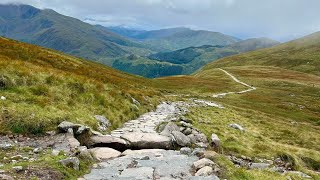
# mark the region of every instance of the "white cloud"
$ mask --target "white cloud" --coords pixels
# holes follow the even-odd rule
[[[3,3],[18,2],[32,5],[43,8],[52,8],[60,13],[79,18],[83,20],[90,18],[98,18],[94,22],[98,21],[105,25],[125,25],[149,29],[156,28],[180,26],[196,27],[199,29],[207,29],[246,38],[260,36],[266,36],[277,39],[286,39],[295,35],[301,36],[319,30],[320,22],[319,0],[270,0],[266,1],[254,0],[103,0],[41,0],[0,0]]]

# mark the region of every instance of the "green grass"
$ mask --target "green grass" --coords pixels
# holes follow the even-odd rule
[[[193,108],[188,115],[193,121],[196,127],[202,130],[210,137],[212,133],[216,133],[222,140],[222,154],[244,155],[251,157],[258,157],[270,159],[273,157],[279,157],[285,155],[292,158],[296,170],[299,170],[311,175],[316,179],[320,179],[319,173],[315,172],[319,171],[320,155],[320,126],[318,125],[320,112],[320,77],[312,75],[279,68],[256,66],[243,66],[241,67],[229,67],[225,69],[246,83],[254,85],[258,90],[240,95],[236,94],[227,96],[221,99],[207,97],[207,99],[218,102],[225,106],[225,109],[207,108]],[[229,169],[226,175],[231,179],[277,179],[282,177],[264,172],[257,171],[235,170],[228,165]],[[228,127],[232,123],[238,123],[246,128],[246,132],[241,132]],[[205,69],[204,71],[200,71],[196,76],[206,76],[208,72],[216,70]]]
[[[88,125],[93,128],[96,128],[96,120],[92,117],[95,115],[104,115],[110,120],[114,128],[118,127],[128,120],[135,118],[141,114],[154,108],[162,96],[160,91],[153,88],[147,87],[154,81],[129,75],[106,67],[52,51],[2,38],[0,38],[0,94],[8,99],[4,101],[0,101],[1,106],[0,113],[0,125],[1,133],[13,132],[14,133],[31,133],[36,134],[55,129],[57,124],[65,120]],[[137,109],[132,101],[132,97],[139,101],[141,105]]]
[[[39,179],[34,175],[45,176],[51,175],[58,179],[75,179],[86,174],[90,172],[90,168],[92,164],[90,161],[82,159],[80,162],[79,171],[72,168],[67,168],[61,165],[58,161],[67,158],[62,152],[57,156],[52,156],[50,151],[37,155],[37,160],[31,162],[27,160],[28,161],[20,161],[15,164],[9,163],[5,163],[5,166],[1,167],[0,169],[5,170],[7,174],[14,176],[19,179],[27,178],[28,179]],[[4,157],[10,158],[18,153],[25,157],[29,157],[28,152],[34,150],[31,148],[22,148],[24,149],[18,148],[20,149],[14,149],[10,151],[0,152],[1,163],[4,163]],[[11,168],[15,166],[22,166],[28,173],[25,174],[17,173]],[[33,172],[34,176],[29,172]]]

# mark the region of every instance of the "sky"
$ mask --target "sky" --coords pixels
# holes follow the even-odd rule
[[[123,26],[138,29],[144,29],[149,30],[174,27],[188,27],[194,29],[198,29],[214,31],[238,37],[244,39],[256,37],[267,37],[284,42],[293,39],[315,32],[320,31],[320,0],[0,0],[0,3],[19,3],[32,5],[39,8],[47,8],[52,9],[62,14],[75,17],[91,24],[100,24],[106,26]]]

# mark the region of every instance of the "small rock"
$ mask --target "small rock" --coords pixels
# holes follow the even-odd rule
[[[269,168],[270,164],[266,163],[252,163],[249,165],[249,169],[265,169]]]
[[[91,154],[87,148],[86,146],[81,146],[79,147],[78,148],[78,149],[80,153],[79,154],[80,159],[92,161],[94,160]]]
[[[197,141],[197,142],[201,142],[206,144],[207,142],[208,144],[208,140],[205,134],[201,133],[197,134],[196,133],[195,137]]]
[[[94,118],[98,121],[99,127],[97,128],[101,131],[106,131],[108,127],[112,126],[111,125],[110,121],[105,117],[101,115],[95,115]]]
[[[200,148],[207,148],[208,146],[208,144],[201,142],[197,142],[199,143],[195,143],[196,146]]]
[[[135,105],[140,106],[140,102],[133,98],[132,97],[132,101]]]
[[[17,155],[13,156],[9,159],[14,160],[19,160],[23,158],[23,156],[21,155]]]
[[[180,153],[186,155],[190,155],[192,152],[192,150],[188,147],[184,147],[180,149]]]
[[[61,122],[58,126],[58,129],[63,132],[67,132],[70,128],[72,129],[76,129],[80,127],[81,125],[76,124],[66,121]]]
[[[69,158],[58,161],[65,167],[70,167],[76,170],[79,170],[80,161],[79,160],[77,157],[69,157]]]
[[[192,134],[192,129],[191,128],[187,128],[182,132],[186,135],[188,135]]]
[[[206,166],[214,166],[215,164],[214,162],[209,159],[205,158],[203,158],[193,163],[194,168],[197,170],[202,168]]]
[[[0,98],[2,100],[6,100],[6,97],[2,96]]]
[[[103,147],[99,148],[96,148],[90,149],[90,151],[96,159],[101,160],[106,160],[112,158],[119,157],[121,154],[122,153],[118,151],[111,148]]]
[[[43,148],[41,147],[37,148],[36,148],[32,151],[37,154],[42,152],[43,150]]]
[[[181,116],[179,120],[184,122],[189,123],[191,124],[192,122],[193,121],[183,116]]]
[[[172,134],[177,144],[181,146],[186,146],[190,145],[190,138],[185,135],[179,131],[172,131]]]
[[[198,170],[195,174],[195,176],[209,176],[213,174],[214,173],[213,168],[209,166],[206,166]]]
[[[215,134],[212,134],[211,136],[212,146],[216,148],[219,148],[220,146],[220,141],[219,137]]]
[[[194,134],[191,134],[186,137],[189,137],[191,143],[194,144],[197,142],[196,138]]]
[[[170,136],[170,135],[172,132],[173,131],[180,131],[180,129],[175,123],[171,122],[169,122],[164,128],[162,132],[160,133],[161,135]]]
[[[23,167],[21,166],[16,166],[12,167],[13,170],[17,172],[19,172],[23,171]]]
[[[2,150],[6,150],[11,149],[15,146],[13,144],[9,143],[5,143],[7,142],[0,144],[0,149]]]
[[[181,126],[189,128],[192,128],[194,126],[192,124],[184,122],[185,121],[180,121]]]
[[[87,132],[91,129],[89,127],[85,126],[81,126],[81,128],[80,126],[76,132],[77,135],[84,134],[82,133]]]
[[[230,124],[229,127],[240,130],[241,131],[245,131],[245,130],[241,125],[237,124]]]
[[[216,159],[219,155],[217,152],[213,151],[205,151],[204,153],[204,157],[208,159]]]
[[[60,152],[59,150],[53,149],[51,154],[54,156],[58,156]]]
[[[192,155],[194,155],[198,157],[203,157],[204,155],[205,149],[201,148],[195,148],[193,152],[192,151]]]

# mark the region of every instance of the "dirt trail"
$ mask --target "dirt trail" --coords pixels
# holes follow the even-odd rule
[[[225,70],[220,68],[218,69],[222,71],[230,77],[236,82],[246,87],[248,87],[248,89],[246,90],[241,91],[237,92],[228,92],[224,93],[214,94],[213,97],[221,97],[231,94],[241,94],[246,93],[251,91],[256,90],[256,87],[248,85],[248,84],[241,81],[231,74]]]

